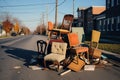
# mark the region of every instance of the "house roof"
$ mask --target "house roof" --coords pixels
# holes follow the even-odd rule
[[[92,6],[92,14],[99,14],[106,10],[107,9],[103,6]]]
[[[79,7],[77,10],[78,11],[87,9],[84,7]]]
[[[90,6],[92,7],[84,8],[79,7],[77,10],[78,11],[83,10],[87,10],[91,8],[92,8],[92,14],[96,15],[101,13],[106,10],[106,7],[104,6]]]

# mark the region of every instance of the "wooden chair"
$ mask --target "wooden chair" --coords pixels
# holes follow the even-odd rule
[[[63,19],[62,24],[60,28],[55,28],[51,30],[50,38],[55,31],[58,39],[59,38],[63,37],[64,34],[66,34],[70,33],[72,28],[71,29],[72,25],[72,24],[74,17],[72,14],[66,14]]]
[[[47,44],[44,40],[38,40],[37,43],[38,56],[38,58],[43,58],[45,55]]]
[[[46,61],[51,61],[55,64],[53,65],[57,65],[57,71],[59,71],[60,62],[65,59],[67,46],[67,43],[57,42],[52,42],[51,53],[50,53],[44,57],[44,65],[45,69],[47,66],[46,65]]]
[[[101,50],[98,49],[99,41],[101,32],[96,30],[92,30],[91,42],[90,45],[89,52],[92,57],[93,60],[94,58],[97,59],[97,58],[100,59],[96,62],[99,62],[101,57]]]
[[[84,60],[86,63],[89,64],[89,53],[88,53],[88,47],[82,47],[82,46],[80,46],[80,44],[77,33],[70,33],[68,34],[69,47],[70,47],[70,51],[71,53],[75,53],[77,57],[79,57]],[[86,59],[85,55],[87,56],[87,59]],[[87,53],[85,54],[85,53]],[[87,61],[86,61],[87,60]]]
[[[80,43],[83,43],[85,40],[85,35],[83,27],[72,27],[72,31],[73,33],[77,33]]]
[[[53,31],[54,26],[52,22],[50,21],[48,21],[48,29],[47,29],[48,31],[47,35],[48,33],[48,37],[50,40],[50,36],[52,29]]]

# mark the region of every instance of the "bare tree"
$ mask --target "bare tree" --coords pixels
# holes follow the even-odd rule
[[[26,34],[24,35],[29,35],[31,32],[29,28],[24,26],[22,26],[21,29],[21,33]]]
[[[35,31],[37,34],[42,34],[40,35],[46,34],[46,30],[45,26],[41,25],[38,25]]]

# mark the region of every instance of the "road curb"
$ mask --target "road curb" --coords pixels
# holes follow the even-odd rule
[[[108,52],[110,51],[101,50],[103,55],[105,56],[109,59],[118,63],[120,62],[120,55],[116,53]]]

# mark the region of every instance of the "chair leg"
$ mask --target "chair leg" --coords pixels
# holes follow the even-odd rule
[[[89,56],[89,52],[87,50],[86,54],[87,52],[87,57],[88,63],[90,63]]]
[[[60,63],[56,64],[58,65],[57,71],[59,72],[60,68],[59,70],[60,66]]]
[[[44,59],[44,68],[46,68],[46,61]]]
[[[52,33],[51,35],[51,31],[49,31],[48,34],[48,39],[50,40]]]
[[[54,61],[53,64],[56,65],[57,65],[57,70],[59,73],[60,63],[58,61]]]
[[[43,70],[49,70],[46,65],[46,61],[44,59],[44,66]]]

